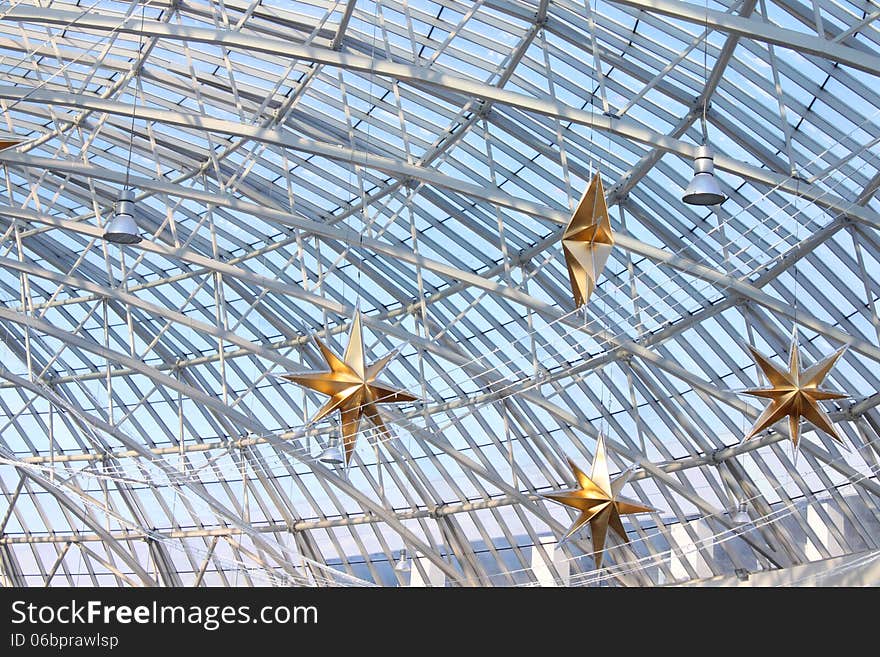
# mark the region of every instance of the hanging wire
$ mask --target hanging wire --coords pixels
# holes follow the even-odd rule
[[[705,29],[703,43],[703,85],[701,115],[701,125],[703,145],[708,145],[707,108],[709,103],[708,84],[708,72],[707,57],[709,34],[710,34],[709,27],[708,0],[705,1]]]
[[[361,202],[362,212],[364,216],[363,221],[364,226],[359,235],[359,252],[363,254],[363,244],[364,234],[371,232],[372,222],[369,218],[364,175],[366,168],[367,160],[366,156],[370,153],[371,143],[372,121],[368,111],[365,151],[365,162],[359,177],[359,186],[362,197]],[[372,33],[370,51],[370,60],[375,62],[376,40],[381,0],[374,0],[374,11],[372,25]],[[375,110],[375,114],[379,114],[374,94],[375,76],[375,67],[371,67],[369,74],[368,103],[371,110]],[[362,275],[364,264],[357,268],[358,299],[360,299],[362,292]]]
[[[793,164],[795,179],[794,216],[794,226],[795,248],[800,244],[800,216],[802,211],[800,207],[800,186],[801,178],[797,170],[796,165]],[[799,269],[799,258],[792,263],[793,287],[793,308],[794,318],[793,323],[796,328],[798,324],[798,317],[799,281],[798,277]]]
[[[140,71],[144,62],[140,60],[140,56],[143,45],[146,3],[142,5],[140,28],[138,40],[138,50],[134,60],[135,69],[132,112],[130,127],[129,142],[129,149],[125,175],[124,190],[129,189],[130,175],[133,151],[135,129],[135,122],[138,98],[140,91]]]

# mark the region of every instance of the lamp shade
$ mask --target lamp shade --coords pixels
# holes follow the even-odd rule
[[[142,240],[134,215],[134,192],[127,189],[121,192],[116,204],[115,214],[111,220],[105,227],[103,238],[108,242],[120,244],[136,244]]]
[[[698,148],[694,163],[694,176],[687,188],[682,198],[683,202],[693,205],[707,206],[716,205],[724,202],[727,197],[723,194],[717,179],[714,174],[714,156],[711,148],[707,145],[703,145]]]
[[[401,550],[398,559],[394,566],[394,570],[398,572],[409,572],[411,568],[410,562],[407,555],[407,551],[405,548]]]
[[[748,503],[744,501],[739,503],[737,510],[734,514],[732,518],[732,522],[737,525],[742,525],[746,524],[750,522],[750,518],[748,512]]]
[[[331,440],[330,444],[320,453],[318,460],[323,463],[333,465],[338,465],[344,463],[344,456],[339,445],[335,440]]]

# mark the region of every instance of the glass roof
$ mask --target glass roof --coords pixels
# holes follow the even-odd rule
[[[654,585],[785,566],[878,548],[880,205],[874,194],[880,182],[880,12],[874,2],[825,0],[708,1],[572,0],[107,1],[0,4],[0,97],[5,131],[23,142],[0,153],[5,178],[0,245],[0,575],[14,585],[408,585],[535,585],[549,582],[583,585]],[[313,335],[342,355],[357,308],[363,317],[367,363],[399,349],[381,376],[419,400],[380,406],[388,434],[364,420],[350,466],[329,466],[318,457],[339,432],[338,414],[310,421],[327,398],[277,375],[326,367]],[[765,402],[740,393],[765,385],[746,346],[752,345],[782,367],[795,326],[802,356],[810,364],[848,345],[823,385],[848,395],[824,405],[847,447],[807,423],[797,456],[782,423],[743,443]],[[634,468],[624,494],[656,511],[623,517],[630,544],[611,538],[600,571],[586,530],[557,546],[576,514],[540,496],[573,485],[568,457],[588,472],[600,433],[606,435],[611,475]],[[560,239],[577,201],[597,171],[603,180],[616,243],[586,309],[575,309]],[[729,200],[714,208],[682,204],[696,150],[706,136],[715,151],[715,174]],[[142,243],[121,247],[101,239],[124,187],[134,188]],[[747,501],[752,524],[745,530],[731,520],[739,502]],[[412,573],[392,569],[402,548],[414,557]]]

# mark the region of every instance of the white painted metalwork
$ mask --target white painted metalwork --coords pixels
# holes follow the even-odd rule
[[[0,203],[0,581],[8,585],[643,585],[756,581],[781,567],[793,583],[811,560],[859,572],[880,547],[880,342],[880,201],[880,29],[876,4],[849,0],[714,0],[708,4],[659,0],[485,0],[121,1],[20,3],[0,8],[0,99],[4,128],[25,142],[0,154],[5,193]],[[384,413],[392,435],[366,435],[347,470],[322,462],[335,428],[304,423],[323,400],[272,375],[323,364],[309,336],[318,334],[340,353],[356,303],[363,311],[368,360],[403,347],[386,371],[390,382],[424,398]],[[759,381],[745,343],[783,358],[793,324],[808,359],[850,345],[828,381],[852,398],[826,407],[852,449],[807,430],[797,463],[779,430],[739,443],[761,408],[737,393]],[[539,494],[571,486],[566,456],[587,467],[600,429],[607,437],[611,469],[637,466],[625,493],[658,511],[625,518],[630,545],[608,542],[604,569],[596,572],[585,533],[557,546],[571,518]],[[585,314],[573,310],[559,240],[573,204],[598,167],[605,179],[616,244]],[[680,203],[703,137],[704,113],[715,154],[715,176],[728,200],[712,210]],[[108,246],[101,238],[124,185],[137,189],[139,244]],[[411,571],[394,566],[405,549]]]

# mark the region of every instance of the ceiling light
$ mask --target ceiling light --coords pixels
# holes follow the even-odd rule
[[[748,512],[748,503],[744,501],[739,503],[736,511],[732,517],[732,522],[737,525],[743,525],[750,522],[750,518]]]
[[[327,446],[318,457],[318,460],[323,463],[336,466],[344,463],[344,456],[338,441],[334,436],[329,439]]]
[[[126,189],[121,192],[116,204],[115,213],[112,219],[105,227],[103,238],[109,242],[119,244],[136,244],[142,240],[134,215],[134,195],[132,190]]]
[[[683,202],[693,205],[710,206],[723,203],[726,199],[714,174],[714,156],[711,148],[705,144],[698,147],[694,161],[694,176],[687,188],[682,198]]]
[[[411,569],[411,565],[407,555],[407,551],[404,547],[399,553],[399,557],[397,561],[394,566],[394,570],[398,572],[409,572]]]

